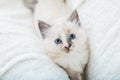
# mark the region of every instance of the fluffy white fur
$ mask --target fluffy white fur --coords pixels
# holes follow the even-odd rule
[[[54,26],[57,26],[57,28],[56,27],[52,28],[52,30],[50,29],[50,33],[48,34],[48,37],[49,37],[49,35],[53,33],[54,36],[49,38],[48,38],[48,42],[51,41],[50,43],[45,43],[46,44],[45,48],[47,49],[45,51],[47,50],[48,52],[47,53],[51,53],[51,54],[47,54],[53,58],[53,56],[55,57],[55,55],[57,56],[60,56],[63,57],[61,59],[59,58],[57,60],[54,60],[56,63],[59,63],[60,65],[63,65],[64,64],[64,68],[66,68],[66,63],[69,64],[69,66],[71,66],[72,67],[73,71],[76,71],[77,72],[78,71],[79,73],[83,73],[83,71],[85,64],[87,64],[87,61],[88,61],[88,43],[87,43],[87,37],[86,34],[83,29],[77,26],[78,26],[69,22],[69,23],[66,20],[64,20],[64,18],[68,18],[68,16],[70,16],[71,13],[72,13],[73,10],[78,7],[78,5],[77,6],[75,5],[74,8],[70,7],[71,6],[71,1],[70,0],[37,0],[37,4],[34,6],[34,8],[33,8],[34,10],[33,11],[34,11],[34,23],[35,23],[35,27],[39,35],[38,36],[40,36],[41,39],[41,35],[40,35],[39,27],[38,27],[38,22],[39,22],[39,20],[45,21],[46,23],[51,24],[53,25],[54,24]],[[66,32],[68,28],[70,29],[71,32],[76,32],[79,35],[80,34],[80,38],[83,38],[83,39],[78,39],[78,40],[75,40],[76,43],[75,44],[80,43],[81,44],[75,45],[76,46],[75,49],[73,50],[73,52],[70,53],[77,53],[75,55],[69,55],[69,56],[68,55],[67,56],[65,52],[61,52],[61,49],[59,49],[59,48],[56,47],[56,45],[51,45],[51,46],[48,46],[48,44],[51,44],[51,42],[54,42],[54,40],[53,39],[55,39],[55,35],[57,35],[57,34],[55,34],[56,32],[59,32],[59,34],[64,34],[62,32],[64,30]],[[81,4],[84,0],[78,1],[76,0],[76,2],[78,2],[78,4]],[[76,57],[79,55],[79,57],[77,59],[75,59],[75,61],[73,61],[73,59],[70,59]],[[49,50],[51,51],[58,51],[54,53],[52,52],[49,52]],[[73,64],[72,63],[74,63],[77,64],[77,66],[73,66]],[[65,58],[68,57],[67,59],[69,58],[69,60],[66,60]],[[82,48],[79,47],[79,45],[82,46]],[[72,26],[71,29],[70,29],[70,25]],[[55,53],[58,53],[59,52],[60,54],[57,54],[57,55]],[[61,53],[63,54],[64,53],[64,55],[61,55]],[[47,42],[45,38],[45,42]],[[81,57],[79,53],[81,53]],[[66,3],[63,2],[66,1]],[[61,24],[58,24],[58,23],[61,23]],[[61,28],[61,26],[64,26]],[[80,51],[77,50],[79,49]],[[79,33],[79,31],[81,32]],[[65,36],[63,36],[65,38]],[[79,40],[81,41],[79,42]],[[83,43],[81,43],[83,41]],[[72,60],[73,62],[71,62]],[[75,51],[78,51],[78,52]],[[65,62],[65,63],[62,63]],[[72,29],[74,29],[72,30]],[[81,33],[83,33],[81,34]],[[84,42],[84,41],[86,41]],[[53,43],[53,44],[55,44]],[[56,48],[58,48],[56,49]],[[50,49],[48,50],[48,49]],[[84,53],[82,54],[82,53]],[[77,55],[75,56],[75,55]],[[53,27],[53,26],[52,26]],[[69,26],[69,27],[68,26]],[[76,31],[77,31],[77,32]],[[53,32],[54,32],[54,33]],[[52,39],[51,39],[52,38]],[[79,48],[80,48],[80,49]],[[77,54],[78,53],[78,54]],[[66,56],[66,57],[65,57]],[[73,56],[73,57],[72,57]],[[62,60],[62,61],[61,60]],[[70,62],[71,62],[71,63]],[[75,62],[76,62],[76,63]],[[75,70],[74,70],[75,69]]]
[[[70,15],[73,11],[73,10],[67,2],[67,0],[38,0],[38,2],[33,9],[34,9],[34,21],[37,32],[40,33],[38,24],[40,20],[48,24],[52,25],[52,27],[48,30],[44,32],[47,36],[43,41],[44,43],[45,50],[48,56],[51,57],[54,62],[61,66],[66,70],[70,77],[74,78],[73,79],[81,80],[81,75],[83,72],[83,70],[88,61],[88,56],[89,56],[87,36],[85,32],[82,27],[78,26],[78,24],[73,22],[71,22],[67,20]],[[67,45],[66,38],[67,36],[64,34],[73,34],[71,33],[76,34],[77,39],[73,40],[73,44],[71,50],[68,55],[66,52],[65,52],[63,47],[66,45]],[[54,43],[54,40],[59,36],[61,36],[63,40],[63,44],[59,46]],[[41,39],[42,39],[41,35],[39,35]],[[72,77],[77,77],[75,78]],[[43,27],[45,27],[44,25]],[[68,31],[69,29],[69,33]]]
[[[64,2],[66,0],[38,0],[38,3],[35,5],[34,10],[34,21],[37,32],[40,33],[38,24],[40,20],[44,22],[49,25],[49,24],[52,25],[51,28],[43,32],[48,36],[43,40],[44,44],[45,50],[48,56],[52,58],[53,61],[64,68],[68,73],[70,77],[77,80],[81,80],[81,75],[83,72],[83,70],[88,61],[89,52],[88,45],[87,36],[85,32],[82,27],[78,26],[78,24],[73,22],[71,22],[67,20],[70,15],[73,11],[73,10],[68,3]],[[71,48],[71,50],[68,55],[66,52],[65,52],[63,47],[66,45],[67,45],[66,38],[67,36],[64,34],[73,34],[71,33],[76,34],[77,39],[73,40],[73,44]],[[63,45],[59,45],[59,46],[54,43],[55,39],[59,36],[61,36],[63,40]],[[41,39],[42,39],[41,35],[39,35]],[[76,78],[73,78],[74,76]],[[44,25],[43,27],[45,27]],[[68,31],[69,29],[69,33]]]

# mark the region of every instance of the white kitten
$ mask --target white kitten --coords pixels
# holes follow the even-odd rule
[[[82,80],[82,78],[81,76],[83,73],[84,68],[88,61],[89,55],[88,43],[87,36],[84,30],[81,26],[79,19],[79,17],[77,11],[75,11],[71,14],[69,14],[73,11],[67,3],[66,0],[38,0],[38,2],[34,7],[34,8],[29,7],[32,9],[35,9],[31,11],[34,11],[34,21],[36,29],[39,30],[38,33],[41,32],[42,35],[40,35],[42,39],[44,44],[44,48],[46,52],[46,53],[52,60],[66,71],[70,77],[71,80]],[[68,17],[70,18],[65,18]],[[68,15],[72,15],[70,16]]]
[[[66,71],[70,77],[71,80],[82,80],[82,78],[81,76],[83,73],[84,68],[88,61],[89,53],[88,45],[87,36],[85,32],[80,25],[80,24],[78,16],[77,11],[74,11],[70,17],[71,18],[64,20],[66,19],[61,19],[57,21],[56,22],[51,24],[51,25],[46,23],[42,21],[39,21],[39,26],[43,39],[44,44],[44,48],[46,52],[46,53],[52,60]]]

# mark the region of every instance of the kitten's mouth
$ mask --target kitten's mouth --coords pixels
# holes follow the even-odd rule
[[[65,49],[66,53],[70,54],[68,53],[72,50],[70,49]]]

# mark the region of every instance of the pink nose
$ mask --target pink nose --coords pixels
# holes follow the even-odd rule
[[[67,45],[69,46],[65,46],[66,49],[69,49],[71,46],[71,44]]]

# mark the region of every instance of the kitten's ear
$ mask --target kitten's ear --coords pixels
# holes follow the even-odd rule
[[[46,36],[46,32],[51,26],[44,22],[39,20],[38,23],[39,28],[43,38],[44,40]]]
[[[74,22],[80,26],[80,23],[79,16],[76,10],[71,14],[71,15],[68,20],[72,22]]]

